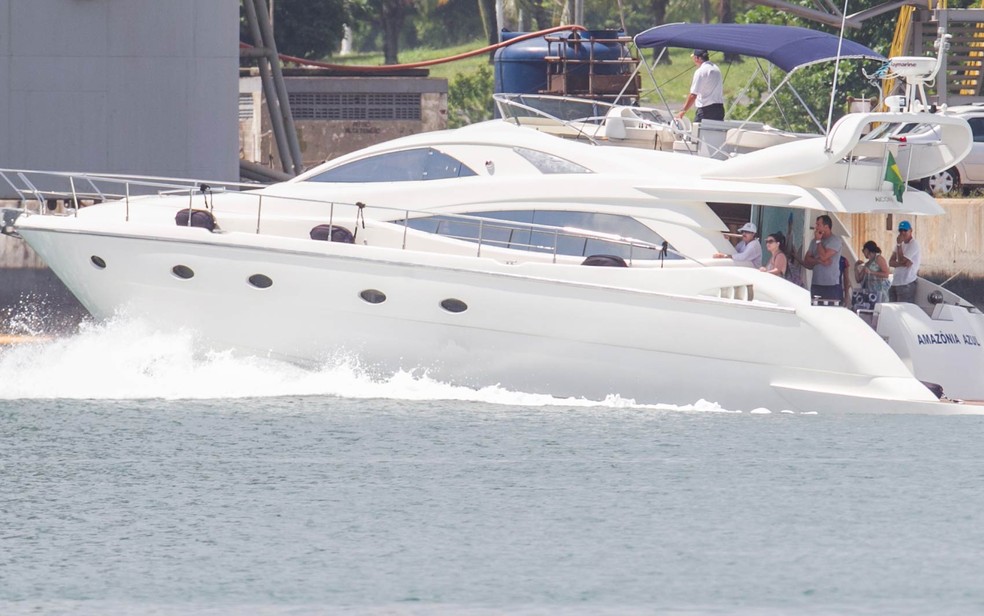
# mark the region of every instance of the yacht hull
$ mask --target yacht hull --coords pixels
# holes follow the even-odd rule
[[[200,334],[206,345],[312,364],[352,359],[380,378],[399,370],[425,371],[434,379],[471,387],[498,385],[512,390],[600,400],[612,394],[641,403],[691,404],[703,398],[731,410],[958,413],[973,411],[974,407],[938,402],[871,329],[848,311],[810,306],[806,292],[795,309],[752,301],[693,295],[681,290],[699,278],[745,268],[706,268],[684,271],[502,263],[482,258],[469,258],[244,234],[212,234],[199,229],[149,229],[145,237],[133,222],[123,234],[104,224],[98,231],[32,217],[37,225],[20,225],[19,231],[94,316],[103,320],[121,312],[145,318],[159,326],[188,328]],[[361,295],[365,291],[383,292],[386,301],[371,304]],[[446,299],[462,302],[468,309],[456,313],[441,305]],[[273,283],[262,289],[248,283],[258,273]],[[195,274],[181,279],[173,269],[180,264]]]

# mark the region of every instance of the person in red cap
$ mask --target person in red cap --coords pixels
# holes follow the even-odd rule
[[[703,49],[694,49],[692,56],[697,69],[694,74],[689,94],[682,109],[677,113],[676,118],[682,118],[689,109],[696,104],[695,121],[699,122],[706,119],[717,120],[723,120],[725,116],[723,90],[723,80],[719,68],[713,63],[709,61],[708,51]]]

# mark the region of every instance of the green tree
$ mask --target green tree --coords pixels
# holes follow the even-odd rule
[[[492,69],[487,65],[480,65],[476,71],[455,76],[449,83],[448,102],[448,128],[455,128],[492,118],[492,95],[494,86]]]
[[[407,35],[405,28],[408,18],[416,14],[417,6],[415,0],[352,0],[350,4],[355,29],[364,34],[367,39],[376,38],[372,35],[378,33],[381,38],[385,64],[399,64],[398,55],[402,38]]]
[[[471,41],[486,35],[480,14],[475,10],[474,0],[424,0],[421,4],[419,13],[414,20],[418,40],[425,46],[436,48],[454,46]]]
[[[485,31],[487,41],[489,45],[493,45],[497,43],[499,38],[498,25],[496,21],[495,4],[495,0],[477,0],[479,12]]]
[[[315,2],[308,0],[276,0],[273,2],[274,12],[273,19],[275,40],[280,53],[311,59],[319,59],[329,56],[339,47],[344,34],[343,26],[351,21],[348,2],[344,0],[319,0]],[[240,37],[242,41],[253,43],[253,38],[245,21],[245,11],[241,8],[241,24]]]
[[[804,67],[793,74],[789,83],[822,124],[826,123],[834,81],[835,65],[831,62]],[[868,82],[862,72],[865,67],[870,74],[878,66],[876,61],[842,60],[837,71],[837,87],[833,104],[832,122],[847,112],[849,96],[856,98],[879,98],[879,87]],[[790,88],[784,87],[753,119],[787,130],[805,132],[815,132],[819,129],[802,109],[803,105]],[[862,43],[879,53],[887,54],[894,31],[894,14],[887,14],[866,21],[863,29],[845,31],[845,37]],[[739,23],[765,23],[796,26],[839,34],[835,29],[802,19],[762,6],[757,6],[735,17]],[[758,79],[747,92],[748,104],[735,106],[730,117],[743,118],[755,108],[766,94],[766,85]],[[864,0],[851,10],[862,10],[876,2]],[[780,76],[772,80],[775,85],[781,80]]]

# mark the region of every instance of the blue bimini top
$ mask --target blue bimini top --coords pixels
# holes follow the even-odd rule
[[[838,46],[840,42],[840,58],[859,58],[886,61],[882,55],[861,44],[845,39],[839,41],[838,37],[827,33],[799,27],[764,24],[700,24],[678,23],[654,27],[635,36],[636,47],[643,48],[673,47],[678,48],[697,48],[764,58],[787,73],[799,67],[815,63],[835,60],[838,56]]]

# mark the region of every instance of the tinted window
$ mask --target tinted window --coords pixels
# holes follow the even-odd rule
[[[393,182],[443,179],[477,175],[474,171],[456,159],[431,148],[421,148],[412,150],[386,153],[355,161],[328,170],[309,179],[309,181],[328,182]]]
[[[660,246],[664,238],[633,218],[619,215],[569,211],[525,210],[502,212],[475,212],[470,215],[491,220],[479,221],[443,215],[413,219],[406,224],[413,229],[477,242],[480,234],[483,244],[522,250],[552,253],[556,242],[557,254],[573,256],[585,256],[597,254],[617,255],[627,259],[659,259],[659,250],[629,245],[614,238],[620,237]],[[529,223],[553,227],[552,230],[530,229]],[[586,237],[586,233],[611,235],[612,239]],[[671,252],[666,255],[667,259],[683,258]],[[402,220],[394,224],[403,224]]]
[[[984,142],[984,118],[970,118],[968,121],[972,129],[973,137],[974,142]]]
[[[590,170],[580,165],[550,154],[526,148],[514,147],[514,151],[536,167],[542,174],[560,174],[591,173]]]

